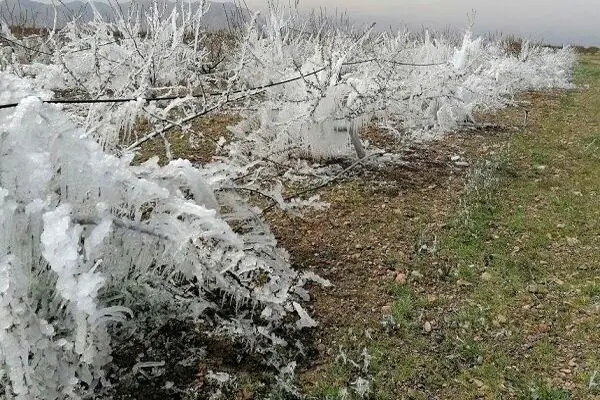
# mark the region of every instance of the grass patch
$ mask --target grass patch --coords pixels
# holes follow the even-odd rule
[[[154,138],[146,142],[137,150],[134,163],[142,163],[155,156],[159,156],[159,164],[163,165],[168,162],[167,155],[167,147],[165,144],[165,139],[168,143],[168,148],[173,159],[181,158],[189,160],[193,163],[198,163],[202,164],[208,162],[216,154],[219,141],[223,138],[227,140],[231,138],[231,135],[226,127],[234,125],[240,121],[240,116],[224,114],[195,119],[190,125],[186,133],[177,127],[170,130],[164,135],[164,139],[158,135]],[[144,133],[150,132],[150,128],[147,122],[140,122],[135,130]]]
[[[394,289],[393,289],[395,300],[392,307],[392,315],[398,325],[404,328],[408,328],[412,325],[416,310],[417,305],[417,301],[411,288],[403,285],[394,285]]]
[[[461,398],[459,393],[471,379],[475,379],[488,395],[495,398],[506,392],[508,396],[523,399],[553,399],[592,398],[589,388],[576,378],[585,369],[576,360],[587,357],[598,348],[598,336],[581,311],[582,304],[592,304],[600,297],[600,288],[592,271],[581,264],[597,265],[600,261],[597,251],[599,225],[597,216],[599,204],[596,193],[600,192],[600,182],[591,177],[600,176],[600,166],[597,162],[596,144],[599,139],[597,110],[600,106],[600,65],[585,57],[576,72],[578,84],[589,87],[588,91],[567,94],[559,103],[561,108],[536,110],[538,124],[527,133],[511,138],[503,157],[506,163],[493,171],[476,174],[470,186],[477,188],[467,190],[449,231],[442,241],[442,253],[456,266],[455,275],[458,281],[465,280],[469,282],[454,313],[459,330],[466,338],[457,350],[465,360],[483,357],[478,373],[462,374],[461,384],[445,391],[447,398]],[[511,380],[512,367],[522,371],[517,380],[536,384],[519,384],[517,389],[505,389],[484,382]],[[484,187],[478,175],[485,176],[495,172],[498,184]],[[488,360],[504,357],[507,366],[496,368]],[[556,385],[540,384],[549,381],[563,383],[568,389]],[[494,373],[481,373],[486,369]]]
[[[569,391],[563,389],[550,386],[546,383],[541,383],[533,384],[529,386],[527,390],[518,397],[519,400],[568,400],[573,399]]]

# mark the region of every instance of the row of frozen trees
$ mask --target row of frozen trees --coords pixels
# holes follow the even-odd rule
[[[285,333],[316,325],[300,304],[309,298],[304,286],[308,280],[329,284],[311,274],[298,274],[260,216],[261,210],[248,204],[244,193],[262,191],[282,208],[298,207],[302,201],[285,202],[270,166],[297,165],[300,159],[365,156],[370,150],[360,142],[360,127],[374,121],[405,137],[424,133],[435,135],[470,121],[475,110],[501,107],[511,102],[513,94],[521,90],[568,87],[574,56],[570,49],[553,50],[525,45],[519,54],[508,54],[503,46],[465,33],[462,41],[351,29],[301,20],[294,12],[273,8],[270,15],[252,18],[234,37],[225,36],[217,57],[208,44],[213,36],[203,30],[200,19],[206,8],[182,2],[171,12],[157,4],[145,13],[123,15],[115,5],[116,22],[106,23],[99,16],[90,23],[74,22],[39,38],[15,38],[7,28],[2,33],[9,45],[0,49],[0,104],[19,103],[16,107],[0,109],[0,385],[6,399],[79,398],[107,385],[104,369],[111,361],[111,343],[125,331],[143,335],[148,323],[158,326],[173,318],[210,320],[212,335],[226,335],[260,355],[275,368],[287,367]],[[221,143],[221,156],[203,166],[176,159],[160,167],[155,158],[137,167],[131,164],[135,150],[147,140],[164,140],[166,157],[172,159],[166,133],[171,126],[191,134],[191,121],[206,114],[233,110],[243,116],[232,141]],[[55,105],[43,102],[62,96],[83,99],[121,99],[113,102]],[[147,121],[148,132],[135,129],[140,119]]]

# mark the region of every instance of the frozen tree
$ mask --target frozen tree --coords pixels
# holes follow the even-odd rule
[[[161,168],[154,159],[138,167],[130,166],[131,157],[117,158],[103,152],[101,146],[89,139],[54,106],[43,105],[37,97],[24,97],[16,109],[0,113],[0,220],[0,381],[8,398],[29,399],[74,398],[92,390],[104,380],[102,369],[111,359],[111,333],[130,317],[143,328],[142,320],[162,324],[173,318],[198,318],[209,308],[218,314],[216,331],[241,339],[250,350],[276,355],[276,349],[287,344],[285,340],[276,336],[274,330],[302,328],[310,319],[298,303],[307,294],[300,288],[308,279],[291,270],[286,252],[278,248],[268,229],[232,197],[223,201],[229,211],[222,213],[209,181],[216,185],[224,182],[209,171],[197,170],[188,161],[176,160]],[[0,73],[1,93],[13,93],[13,99],[21,99],[29,89],[25,81]],[[299,326],[283,317],[291,313],[299,315]],[[221,312],[221,307],[232,303],[236,313]],[[240,233],[234,232],[228,222],[236,224]]]

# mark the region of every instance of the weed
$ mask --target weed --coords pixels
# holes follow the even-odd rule
[[[538,383],[530,386],[527,391],[526,391],[520,395],[519,400],[569,400],[572,398],[570,393],[563,389],[550,386],[545,383]]]
[[[396,285],[394,289],[395,299],[392,309],[392,314],[398,326],[406,329],[412,326],[414,315],[415,317],[415,311],[417,304],[414,293],[410,287],[400,285]]]

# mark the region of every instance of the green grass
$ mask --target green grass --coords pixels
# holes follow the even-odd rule
[[[403,285],[395,285],[393,291],[395,299],[392,308],[392,315],[396,323],[400,326],[407,329],[411,327],[413,323],[413,318],[414,318],[417,305],[417,301],[411,288]]]
[[[600,292],[595,270],[581,265],[599,265],[600,259],[597,249],[600,227],[598,194],[600,190],[598,155],[600,134],[598,128],[600,104],[600,65],[583,61],[575,74],[579,84],[591,86],[588,91],[566,94],[554,110],[541,110],[537,125],[527,133],[511,138],[502,166],[497,169],[498,184],[483,191],[471,191],[463,201],[463,207],[456,215],[449,233],[443,240],[442,250],[457,266],[456,279],[466,279],[473,283],[454,317],[466,336],[481,338],[476,346],[463,345],[460,350],[464,357],[472,357],[487,350],[477,374],[481,382],[498,382],[498,375],[508,377],[511,371],[491,366],[490,362],[500,356],[511,359],[508,363],[519,368],[521,382],[510,397],[529,399],[551,399],[594,398],[583,384],[568,388],[522,383],[548,380],[577,381],[568,375],[574,373],[566,363],[569,358],[586,358],[599,347],[597,328],[578,315],[580,308],[599,300]],[[496,344],[487,334],[501,329],[510,330],[510,336],[503,336]],[[502,391],[492,385],[484,385],[489,398],[503,397]],[[460,398],[460,387],[445,391],[448,398]],[[464,386],[473,373],[458,379]],[[493,319],[498,315],[502,316],[500,323]],[[486,270],[486,281],[479,279]]]
[[[573,399],[571,395],[568,391],[558,388],[549,386],[545,383],[538,383],[530,385],[527,391],[519,396],[519,400],[568,400]]]

